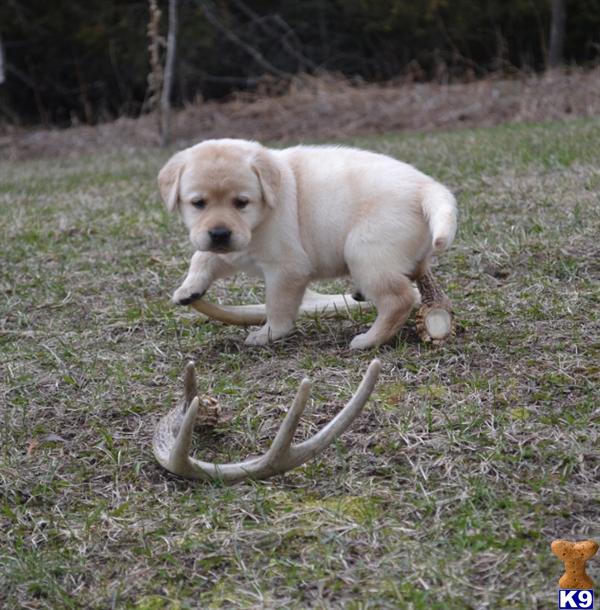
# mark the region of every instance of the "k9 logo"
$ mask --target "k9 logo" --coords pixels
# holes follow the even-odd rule
[[[560,589],[558,597],[558,606],[559,610],[580,609],[593,610],[594,606],[594,594],[593,590],[576,590]]]

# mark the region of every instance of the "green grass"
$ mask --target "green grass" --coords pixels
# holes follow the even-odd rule
[[[562,124],[524,125],[421,135],[391,135],[354,140],[355,144],[398,156],[443,181],[458,193],[461,227],[454,247],[439,260],[435,272],[455,304],[459,332],[450,344],[436,349],[418,343],[412,318],[393,345],[362,354],[348,351],[349,340],[370,322],[369,315],[346,321],[302,320],[293,336],[263,350],[244,346],[245,330],[202,321],[191,311],[171,306],[169,296],[184,276],[191,251],[183,227],[163,211],[154,181],[167,153],[157,150],[102,152],[92,156],[2,163],[0,170],[0,228],[3,243],[0,280],[0,606],[8,608],[412,608],[417,609],[554,608],[561,563],[549,553],[554,538],[600,538],[600,321],[600,120],[581,120]],[[316,460],[282,477],[228,488],[178,480],[158,468],[149,449],[155,421],[177,400],[183,363],[195,358],[201,388],[221,401],[224,423],[198,439],[197,450],[212,459],[229,460],[266,450],[300,379],[307,374],[315,381],[314,400],[300,427],[305,436],[324,424],[347,398],[374,354],[383,359],[384,373],[368,409],[345,435]],[[261,298],[247,279],[219,283],[211,292],[234,301]],[[600,583],[598,558],[590,562],[589,573]]]

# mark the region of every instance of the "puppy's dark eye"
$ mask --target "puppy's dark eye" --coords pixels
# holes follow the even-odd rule
[[[250,200],[243,198],[235,198],[233,203],[236,208],[242,210],[240,209],[244,209],[248,204]]]
[[[198,209],[203,209],[206,205],[206,201],[203,199],[202,198],[195,200],[191,201],[191,204]]]

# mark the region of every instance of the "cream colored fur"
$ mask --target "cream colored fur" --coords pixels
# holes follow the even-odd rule
[[[179,211],[196,249],[186,279],[173,295],[174,302],[185,304],[202,296],[214,280],[241,270],[264,277],[266,285],[267,324],[247,336],[247,344],[260,345],[284,336],[291,330],[307,284],[313,280],[350,274],[359,291],[376,305],[378,315],[370,330],[352,339],[351,348],[368,348],[389,341],[404,323],[416,301],[411,282],[426,270],[432,253],[450,247],[456,231],[456,205],[453,195],[443,186],[411,166],[387,156],[353,148],[325,146],[301,146],[280,150],[268,149],[257,143],[242,140],[225,139],[205,141],[174,155],[159,173],[159,188],[168,210]],[[232,234],[226,248],[213,244],[209,231],[226,228]]]

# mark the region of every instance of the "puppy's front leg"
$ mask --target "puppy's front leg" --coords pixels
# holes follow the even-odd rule
[[[217,255],[213,253],[196,251],[192,257],[188,273],[183,283],[174,293],[172,299],[173,302],[180,305],[187,305],[196,300],[200,299],[216,279],[233,274],[235,270],[232,266]]]
[[[309,279],[302,275],[295,274],[282,270],[273,271],[265,270],[267,323],[258,330],[250,333],[247,337],[245,343],[249,345],[263,345],[287,335],[292,329]]]

